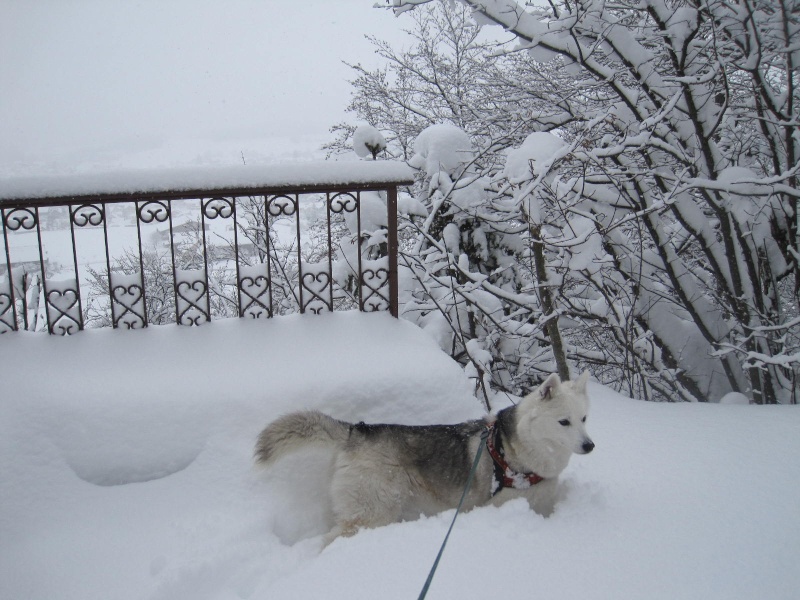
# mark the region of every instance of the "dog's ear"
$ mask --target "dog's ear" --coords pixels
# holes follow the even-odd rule
[[[539,388],[538,392],[541,399],[543,400],[547,400],[551,399],[561,383],[561,381],[558,374],[552,373]]]
[[[579,377],[576,382],[576,387],[578,391],[584,393],[586,392],[587,384],[589,376],[589,371],[584,371]]]

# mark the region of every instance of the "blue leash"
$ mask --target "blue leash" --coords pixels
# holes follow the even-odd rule
[[[478,447],[476,455],[463,492],[448,530],[420,594],[417,600],[423,600],[426,596],[450,535],[466,496],[469,490],[477,468],[485,443],[490,431],[488,426],[480,436],[481,442]]]

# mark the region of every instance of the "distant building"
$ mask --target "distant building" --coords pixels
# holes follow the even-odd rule
[[[173,237],[177,243],[182,237],[184,238],[199,234],[201,230],[200,224],[196,221],[190,221],[177,225],[173,225],[172,230]],[[158,245],[169,247],[170,243],[170,229],[168,224],[158,225],[151,237],[152,242]],[[209,225],[205,224],[204,228],[205,232],[209,232]]]

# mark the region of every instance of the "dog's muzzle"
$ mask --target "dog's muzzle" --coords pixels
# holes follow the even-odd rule
[[[582,446],[582,450],[584,454],[588,454],[589,453],[594,449],[595,445],[591,440],[588,440],[584,442]]]

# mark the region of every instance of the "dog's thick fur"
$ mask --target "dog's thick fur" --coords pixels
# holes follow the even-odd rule
[[[266,466],[289,453],[310,445],[327,448],[333,453],[333,475],[330,489],[335,525],[327,537],[327,543],[341,535],[351,536],[361,527],[374,527],[436,513],[457,506],[484,430],[490,420],[477,420],[451,425],[409,426],[390,424],[351,424],[315,411],[290,413],[268,425],[259,436],[255,451],[256,462]],[[584,430],[588,404],[586,389],[588,374],[584,373],[576,382],[563,382],[554,374],[518,404],[500,411],[495,420],[508,467],[519,473],[535,472],[545,480],[526,489],[504,488],[494,496],[494,462],[487,451],[483,454],[464,505],[466,509],[492,502],[501,503],[511,498],[524,496],[538,513],[549,516],[555,504],[557,478],[567,465],[572,453],[587,454],[595,446]]]

